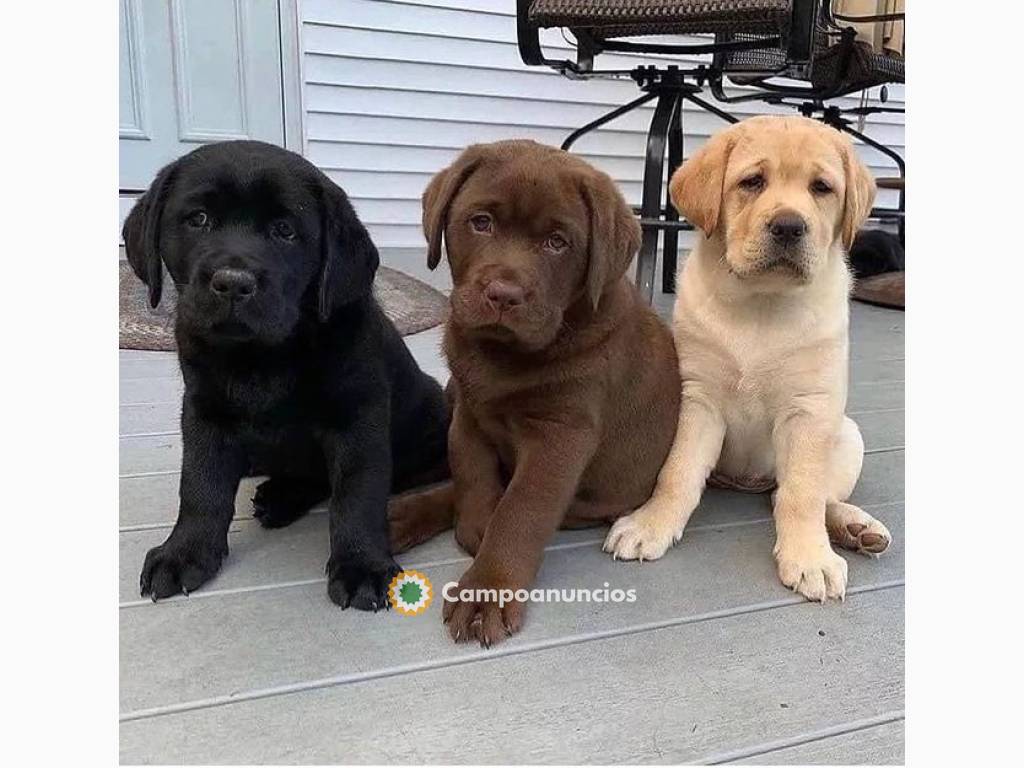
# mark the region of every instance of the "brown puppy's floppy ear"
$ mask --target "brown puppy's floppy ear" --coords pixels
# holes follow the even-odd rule
[[[477,168],[484,157],[485,145],[472,145],[462,152],[451,165],[437,173],[429,183],[422,196],[422,221],[423,229],[428,245],[428,267],[433,271],[440,261],[443,236],[451,203],[461,187]]]
[[[735,136],[730,130],[713,137],[699,150],[681,165],[671,178],[669,188],[672,201],[679,212],[690,222],[701,229],[708,238],[713,234],[717,226],[724,193],[725,172],[730,154],[735,143]]]
[[[177,166],[177,161],[163,168],[149,188],[136,202],[124,223],[122,233],[128,262],[139,279],[148,286],[149,303],[154,309],[158,306],[162,293],[163,268],[159,248],[160,223],[165,202],[172,185]]]
[[[362,297],[370,293],[379,264],[379,254],[366,229],[357,216],[344,191],[327,177],[321,174],[321,270],[319,282],[317,307],[319,320],[324,323],[336,308]]]
[[[623,276],[640,246],[642,233],[640,225],[630,208],[610,177],[595,169],[583,182],[582,193],[590,215],[589,252],[588,268],[586,278],[586,290],[594,310],[598,307],[600,298],[607,287]]]
[[[841,235],[844,249],[849,250],[858,231],[868,217],[872,209],[876,193],[876,183],[869,170],[860,159],[850,141],[839,133],[840,152],[843,159],[846,181],[846,186],[843,216],[841,226]]]

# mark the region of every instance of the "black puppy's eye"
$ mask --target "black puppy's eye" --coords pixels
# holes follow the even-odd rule
[[[273,223],[272,228],[273,233],[278,237],[284,240],[293,240],[296,236],[296,232],[290,223],[284,220],[280,220]]]
[[[810,186],[812,192],[818,195],[824,195],[833,191],[832,186],[827,182],[822,179],[815,179]]]
[[[492,231],[493,227],[493,218],[488,214],[476,214],[469,219],[473,230],[480,233],[488,233]]]
[[[759,191],[765,186],[765,177],[759,173],[743,178],[739,183],[740,187],[748,191]]]
[[[545,240],[544,245],[545,248],[552,251],[562,251],[568,246],[568,242],[564,237],[557,233],[553,233]]]
[[[208,214],[203,210],[197,210],[189,215],[187,218],[187,222],[191,227],[199,229],[207,228],[210,224],[211,220]]]

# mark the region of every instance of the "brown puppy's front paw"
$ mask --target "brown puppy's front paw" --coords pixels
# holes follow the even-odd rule
[[[778,575],[784,585],[813,601],[824,603],[828,599],[845,599],[848,566],[846,561],[832,550],[823,532],[820,541],[818,537],[786,542],[780,540],[775,547]]]
[[[525,603],[514,600],[515,591],[523,588],[492,578],[474,576],[472,566],[460,581],[451,600],[445,598],[442,613],[452,639],[456,642],[477,641],[483,647],[487,648],[519,631],[525,611]],[[465,594],[466,600],[461,598],[467,591],[473,594]]]
[[[831,541],[841,547],[866,555],[876,556],[887,550],[893,538],[885,525],[858,507],[847,503],[829,503],[826,512],[826,521]]]

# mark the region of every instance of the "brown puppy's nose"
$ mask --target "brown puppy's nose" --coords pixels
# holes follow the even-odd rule
[[[216,271],[211,278],[210,285],[211,291],[219,297],[241,303],[248,300],[255,293],[257,284],[256,277],[250,272],[246,270],[229,268],[223,268]]]
[[[523,288],[515,284],[501,280],[495,280],[489,281],[484,290],[484,295],[490,302],[496,305],[503,310],[522,304],[524,299],[524,292]]]
[[[769,224],[769,228],[775,241],[781,245],[789,245],[797,241],[805,235],[807,229],[805,220],[798,215],[791,213],[782,213],[773,218]]]

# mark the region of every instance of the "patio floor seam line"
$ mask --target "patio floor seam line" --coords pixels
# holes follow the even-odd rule
[[[896,446],[892,446],[877,448],[865,449],[864,454],[865,456],[878,454],[899,452],[905,450],[905,445],[900,445]]]
[[[119,439],[130,439],[156,437],[175,436],[181,434],[180,429],[175,430],[147,432],[119,434]]]
[[[151,471],[119,474],[117,479],[129,479],[180,474],[180,470],[157,470]]]
[[[496,650],[490,649],[468,654],[464,656],[402,665],[369,672],[353,673],[254,690],[232,695],[225,695],[131,711],[121,714],[118,721],[122,723],[178,714],[186,712],[299,693],[459,666],[472,663],[500,659],[557,648],[689,625],[777,609],[810,604],[802,595],[779,599],[687,616],[590,633],[585,635],[572,635]],[[847,589],[847,595],[852,596],[905,587],[905,580],[900,579]]]
[[[786,749],[865,730],[905,720],[905,710],[892,710],[875,716],[851,721],[786,739],[781,739],[751,747],[716,754],[687,763],[694,765],[715,765],[734,762],[743,759],[762,756]]]
[[[129,383],[134,383],[148,381],[161,381],[171,379],[175,380],[179,382],[183,382],[182,376],[179,374],[161,374],[152,376],[148,376],[124,378],[119,379],[120,384]]]

